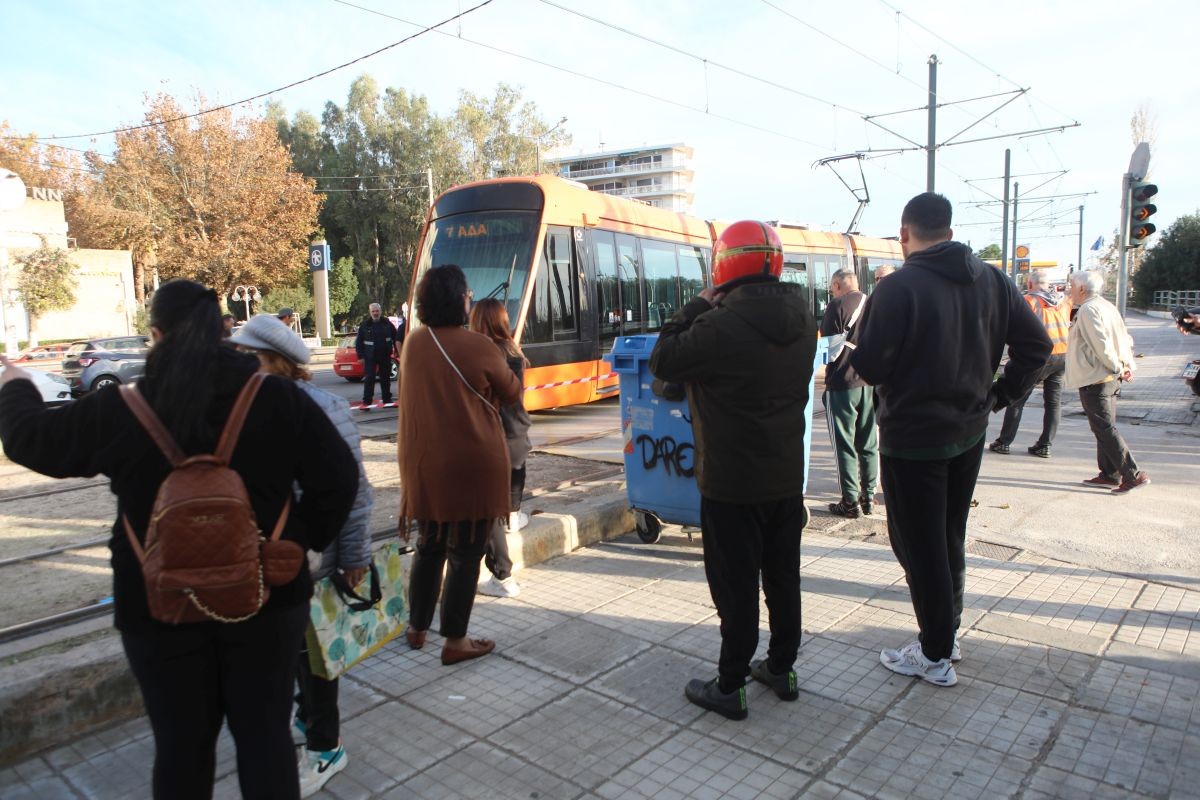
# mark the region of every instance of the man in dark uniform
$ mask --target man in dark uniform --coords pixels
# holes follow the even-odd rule
[[[372,303],[369,308],[370,317],[360,325],[355,343],[356,353],[364,368],[364,386],[363,405],[368,406],[372,403],[377,372],[380,380],[381,404],[392,403],[390,380],[392,357],[397,350],[397,334],[395,326],[387,318],[383,317],[380,304]]]
[[[779,281],[784,260],[778,233],[763,223],[742,220],[725,229],[713,250],[713,288],[706,288],[671,318],[663,328],[649,362],[651,372],[661,380],[685,384],[693,420],[706,578],[721,621],[722,644],[716,680],[691,679],[684,691],[690,702],[734,720],[747,717],[745,684],[747,675],[769,686],[781,700],[794,701],[799,696],[794,665],[800,641],[800,542],[807,515],[803,499],[805,414],[817,342],[815,321],[803,287]],[[759,640],[759,574],[768,607],[771,635],[766,659],[751,662]]]

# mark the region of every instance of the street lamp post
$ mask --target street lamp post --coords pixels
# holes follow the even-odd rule
[[[552,127],[538,136],[532,136],[520,134],[513,134],[521,138],[525,138],[534,141],[535,145],[535,173],[540,173],[542,168],[540,145],[541,140],[545,138],[558,129],[567,122],[567,117],[564,116]]]

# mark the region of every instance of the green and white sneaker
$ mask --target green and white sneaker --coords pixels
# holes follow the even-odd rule
[[[786,701],[794,701],[798,699],[798,692],[797,677],[795,671],[790,668],[785,674],[776,674],[770,668],[766,658],[750,662],[751,677],[771,688],[780,699]]]
[[[943,658],[937,661],[932,661],[925,657],[919,641],[915,641],[899,650],[882,650],[880,654],[880,662],[888,669],[898,674],[919,678],[936,686],[945,687],[954,686],[957,682],[957,676],[949,658]]]
[[[344,769],[348,760],[344,747],[340,743],[334,751],[317,751],[303,750],[304,755],[299,767],[300,775],[300,790],[302,798],[307,798],[320,791],[333,776]]]

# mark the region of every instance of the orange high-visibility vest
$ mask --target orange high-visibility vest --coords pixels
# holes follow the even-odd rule
[[[1070,321],[1069,316],[1069,304],[1052,305],[1042,297],[1032,294],[1027,294],[1025,298],[1030,307],[1038,316],[1046,330],[1052,343],[1051,355],[1058,355],[1067,353]]]

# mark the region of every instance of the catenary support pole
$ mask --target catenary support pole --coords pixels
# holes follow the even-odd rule
[[[1008,269],[1008,256],[1009,252],[1008,245],[1009,198],[1011,170],[1011,150],[1006,148],[1004,162],[1004,177],[1001,238],[1001,259],[1000,266],[1002,271]]]
[[[1017,245],[1018,209],[1019,183],[1015,181],[1012,200],[1012,253],[1010,275],[1015,284],[1016,281],[1017,269],[1017,255],[1016,257]]]
[[[927,192],[935,192],[935,162],[937,145],[936,140],[937,86],[937,72],[938,58],[935,54],[930,56],[929,61],[928,133],[926,150],[927,154]]]

